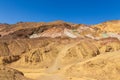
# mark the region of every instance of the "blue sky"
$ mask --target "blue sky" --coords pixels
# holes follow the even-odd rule
[[[61,20],[74,23],[94,24],[95,24],[110,20],[119,20],[120,18],[120,0],[0,0],[0,23],[8,23],[12,24],[20,21],[27,22],[49,22],[57,20]]]

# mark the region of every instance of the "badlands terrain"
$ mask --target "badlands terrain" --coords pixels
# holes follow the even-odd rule
[[[49,22],[50,23],[40,22],[37,23],[33,22],[21,22],[14,24],[0,24],[0,80],[120,80],[120,21],[118,20],[112,20],[114,21],[109,21],[102,23],[94,25],[77,24],[69,23],[61,21]]]

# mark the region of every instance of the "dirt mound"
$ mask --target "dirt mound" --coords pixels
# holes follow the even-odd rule
[[[106,53],[108,54],[101,55],[91,59],[85,60],[87,61],[76,63],[78,64],[73,65],[66,71],[66,75],[69,75],[71,77],[78,77],[76,78],[87,77],[92,79],[101,80],[119,80],[120,78],[119,73],[120,67],[119,69],[120,64],[119,66],[120,62],[119,64],[120,60],[119,51],[118,52]]]
[[[0,80],[31,80],[26,78],[25,78],[23,73],[14,69],[9,68],[5,67],[0,67]]]
[[[90,58],[94,57],[100,54],[100,53],[97,47],[95,46],[93,41],[85,40],[81,40],[80,42],[73,46],[72,46],[69,48],[68,49],[66,52],[66,55],[64,56],[62,62],[63,60],[64,65],[74,63],[75,62],[84,60]]]

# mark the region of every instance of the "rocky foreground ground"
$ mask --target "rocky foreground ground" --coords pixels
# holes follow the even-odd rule
[[[0,80],[120,80],[120,75],[119,77],[120,71],[120,21],[110,21],[95,25],[76,24],[63,22],[64,21],[57,21],[55,22],[46,23],[42,22],[41,23],[27,22],[22,22],[15,24],[9,25],[11,24],[0,24]]]

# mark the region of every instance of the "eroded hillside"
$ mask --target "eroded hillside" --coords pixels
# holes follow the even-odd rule
[[[1,24],[0,27],[0,63],[1,67],[0,74],[5,74],[0,76],[0,79],[5,80],[31,80],[29,79],[38,80],[91,80],[118,80],[120,79],[119,74],[119,58],[120,46],[119,21],[111,21],[103,23],[96,25],[92,25],[76,24],[68,23],[61,21],[55,21],[57,22],[43,23],[45,22],[39,23],[30,22],[24,23],[19,23],[10,25],[8,24]],[[7,75],[9,76],[4,76]]]

